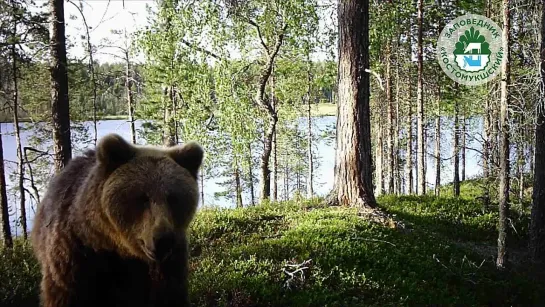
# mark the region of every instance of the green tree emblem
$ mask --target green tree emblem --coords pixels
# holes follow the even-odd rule
[[[471,29],[465,31],[463,35],[461,35],[458,41],[455,45],[455,49],[453,53],[456,55],[465,54],[481,54],[490,55],[491,53],[489,47],[489,43],[485,42],[485,37],[477,30],[473,27],[469,28]],[[464,50],[472,43],[480,43],[480,52],[476,53],[472,52],[476,50]]]

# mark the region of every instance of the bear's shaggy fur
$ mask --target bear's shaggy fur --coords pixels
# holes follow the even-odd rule
[[[112,134],[102,138],[96,149],[74,159],[52,179],[47,192],[37,212],[32,233],[32,243],[42,271],[41,302],[44,307],[165,306],[189,306],[188,289],[188,249],[186,233],[197,207],[198,199],[197,174],[203,158],[202,148],[194,143],[168,148],[143,147],[131,145],[117,135]]]

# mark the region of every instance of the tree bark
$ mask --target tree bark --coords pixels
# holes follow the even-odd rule
[[[278,151],[277,134],[275,129],[273,137],[272,148],[273,146],[272,152],[273,157],[272,178],[272,200],[277,202],[278,196],[278,161],[277,155]],[[270,98],[273,110],[276,112],[275,93],[275,85],[274,70],[274,66],[270,78]]]
[[[250,195],[250,200],[253,207],[255,204],[255,190],[254,186],[253,165],[253,160],[251,143],[248,143],[248,175],[249,179]]]
[[[509,173],[510,169],[509,160],[509,131],[508,114],[510,99],[509,94],[510,72],[510,27],[511,23],[510,8],[510,0],[503,0],[503,23],[504,27],[502,37],[503,40],[502,45],[504,52],[505,59],[502,63],[501,68],[501,73],[502,77],[501,82],[500,113],[501,136],[500,153],[500,171],[499,198],[498,253],[496,265],[499,269],[505,268],[508,261],[507,250],[508,225],[507,223],[509,211]]]
[[[388,154],[387,158],[388,172],[388,177],[387,194],[394,194],[394,150],[393,146],[394,140],[394,105],[392,94],[391,66],[391,51],[390,42],[388,42],[386,48],[386,94],[388,118],[387,142]]]
[[[205,197],[204,186],[204,179],[205,173],[203,168],[200,173],[200,185],[201,201],[201,205],[203,206],[205,205],[204,200],[205,200],[204,195]]]
[[[377,134],[376,151],[375,174],[375,180],[376,184],[375,189],[375,195],[382,195],[385,189],[384,186],[384,153],[383,134],[384,136],[383,128],[383,124],[381,120],[383,116],[382,107],[383,106],[379,106],[379,112],[380,116],[376,123],[377,127]]]
[[[136,144],[136,135],[134,115],[134,104],[132,92],[132,80],[130,62],[128,49],[125,52],[126,71],[125,69],[125,83],[127,99],[128,115],[129,122],[130,126],[131,139],[133,144]]]
[[[467,148],[466,139],[466,129],[467,129],[466,125],[467,125],[465,113],[465,107],[464,109],[464,114],[461,121],[462,125],[461,138],[461,146],[460,150],[461,156],[461,180],[462,182],[466,180],[466,146]]]
[[[407,194],[413,194],[413,188],[414,184],[413,179],[413,124],[412,102],[411,87],[411,82],[409,81],[408,88],[408,104],[407,106],[408,110],[406,127],[407,131],[407,137],[406,160],[406,166]],[[409,80],[412,79],[409,75]],[[410,68],[409,71],[410,74]]]
[[[234,158],[234,166],[233,164],[234,172],[235,186],[236,200],[236,204],[237,208],[241,208],[243,207],[242,194],[242,190],[240,176],[240,172],[238,163],[236,158]]]
[[[438,91],[437,108],[437,116],[435,120],[435,166],[436,170],[435,187],[435,196],[440,196],[441,178],[441,114],[440,110],[441,104],[440,95],[440,90]]]
[[[542,171],[545,169],[545,3],[541,2],[541,29],[540,78],[541,78],[539,95],[540,99],[536,114],[535,142],[534,153],[534,176],[532,202],[531,222],[530,229],[530,253],[533,261],[541,265],[545,265],[545,172]]]
[[[52,122],[55,159],[55,167],[57,171],[61,170],[68,162],[71,158],[72,152],[70,128],[70,121],[67,68],[66,41],[65,35],[64,0],[49,0],[50,12],[50,48],[51,58],[50,62],[51,84],[51,100]]]
[[[307,149],[308,163],[307,186],[307,198],[311,198],[314,194],[313,189],[313,173],[314,169],[313,162],[313,153],[312,146],[313,146],[312,137],[313,137],[312,130],[311,101],[312,87],[312,64],[309,57],[307,60],[309,67],[308,71],[308,75],[307,104]]]
[[[369,68],[369,0],[341,0],[338,4],[339,54],[339,109],[336,151],[336,175],[335,180],[337,203],[355,207],[372,208],[376,206],[372,183],[372,163],[371,140],[369,74],[364,71]]]
[[[272,74],[276,58],[284,41],[284,36],[287,25],[287,23],[278,35],[274,48],[266,47],[267,59],[263,72],[260,78],[259,88],[255,99],[258,105],[266,112],[268,119],[268,126],[265,132],[264,139],[264,147],[261,159],[261,174],[260,183],[261,201],[268,200],[270,196],[271,188],[271,182],[269,164],[272,148],[273,137],[276,131],[276,126],[278,119],[277,111],[275,109],[271,100],[265,98],[265,91],[268,81]]]
[[[519,135],[520,137],[516,145],[517,159],[517,165],[518,189],[518,202],[522,207],[524,195],[524,165],[525,161],[524,150],[524,129],[519,129],[520,133]],[[522,120],[520,124],[522,127]]]
[[[7,196],[6,187],[5,172],[3,152],[3,145],[2,141],[1,124],[0,126],[0,205],[0,209],[2,228],[2,240],[5,247],[9,248],[13,248],[13,242],[12,238],[10,222],[9,217],[9,210]]]
[[[12,111],[16,142],[17,162],[18,176],[19,200],[20,218],[24,241],[28,239],[27,219],[26,212],[26,205],[24,179],[25,167],[20,134],[19,113],[19,100],[18,96],[19,92],[18,83],[18,74],[16,45],[12,43],[11,48],[13,80],[13,106]],[[14,29],[13,35],[15,36],[17,32],[17,22],[14,22]]]
[[[270,116],[268,126],[265,133],[264,142],[264,147],[263,152],[261,158],[261,165],[260,163],[261,171],[261,176],[260,180],[261,184],[260,187],[261,197],[261,201],[268,200],[270,196],[271,186],[271,180],[270,178],[271,172],[269,168],[269,162],[272,149],[273,137],[275,133],[277,121],[278,119],[275,112],[275,114]]]
[[[417,103],[417,137],[418,147],[417,151],[418,159],[418,194],[422,195],[426,194],[426,186],[425,163],[426,156],[424,122],[424,104],[423,81],[423,0],[417,0],[417,17],[418,31],[417,36],[418,40],[417,62],[418,66]]]
[[[400,34],[398,34],[398,38],[396,48],[396,65],[396,87],[395,110],[395,129],[394,146],[395,152],[394,161],[395,179],[394,184],[395,188],[395,193],[400,196],[402,187],[402,171],[400,168],[400,158],[399,160],[400,152],[400,145],[399,147],[400,135],[400,91],[399,60]]]
[[[454,170],[453,185],[453,193],[454,197],[460,197],[460,190],[459,167],[459,162],[460,144],[459,140],[460,136],[459,135],[460,131],[459,122],[459,103],[456,99],[454,102],[454,124],[453,147],[453,166]]]
[[[176,140],[174,128],[173,107],[174,103],[173,98],[173,85],[168,85],[163,88],[163,97],[164,101],[163,106],[164,110],[163,125],[163,145],[167,147],[175,146]]]

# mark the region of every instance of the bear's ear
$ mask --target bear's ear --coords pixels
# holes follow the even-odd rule
[[[122,165],[127,162],[135,156],[136,152],[135,148],[127,142],[120,136],[116,134],[109,134],[102,138],[97,146],[97,161],[101,164],[105,166],[110,170],[112,170]]]
[[[202,163],[204,152],[201,146],[194,142],[190,142],[183,145],[174,147],[169,150],[169,155],[176,163],[185,168],[191,173],[194,178],[197,178],[198,171]]]

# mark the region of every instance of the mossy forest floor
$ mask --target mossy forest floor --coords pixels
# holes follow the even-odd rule
[[[204,209],[200,211],[192,227],[191,238],[192,251],[190,291],[193,303],[197,306],[483,306],[539,306],[545,303],[545,282],[529,267],[525,253],[527,238],[528,214],[522,209],[514,211],[511,245],[513,264],[510,269],[500,272],[494,267],[496,238],[497,206],[484,210],[478,201],[464,199],[405,196],[400,197],[386,196],[379,198],[380,207],[405,224],[403,229],[391,228],[367,221],[353,209],[340,207],[323,207],[320,200],[296,201],[259,206],[242,209]],[[0,298],[3,306],[37,306],[39,271],[28,245],[19,242],[13,251],[2,251],[0,255]]]

